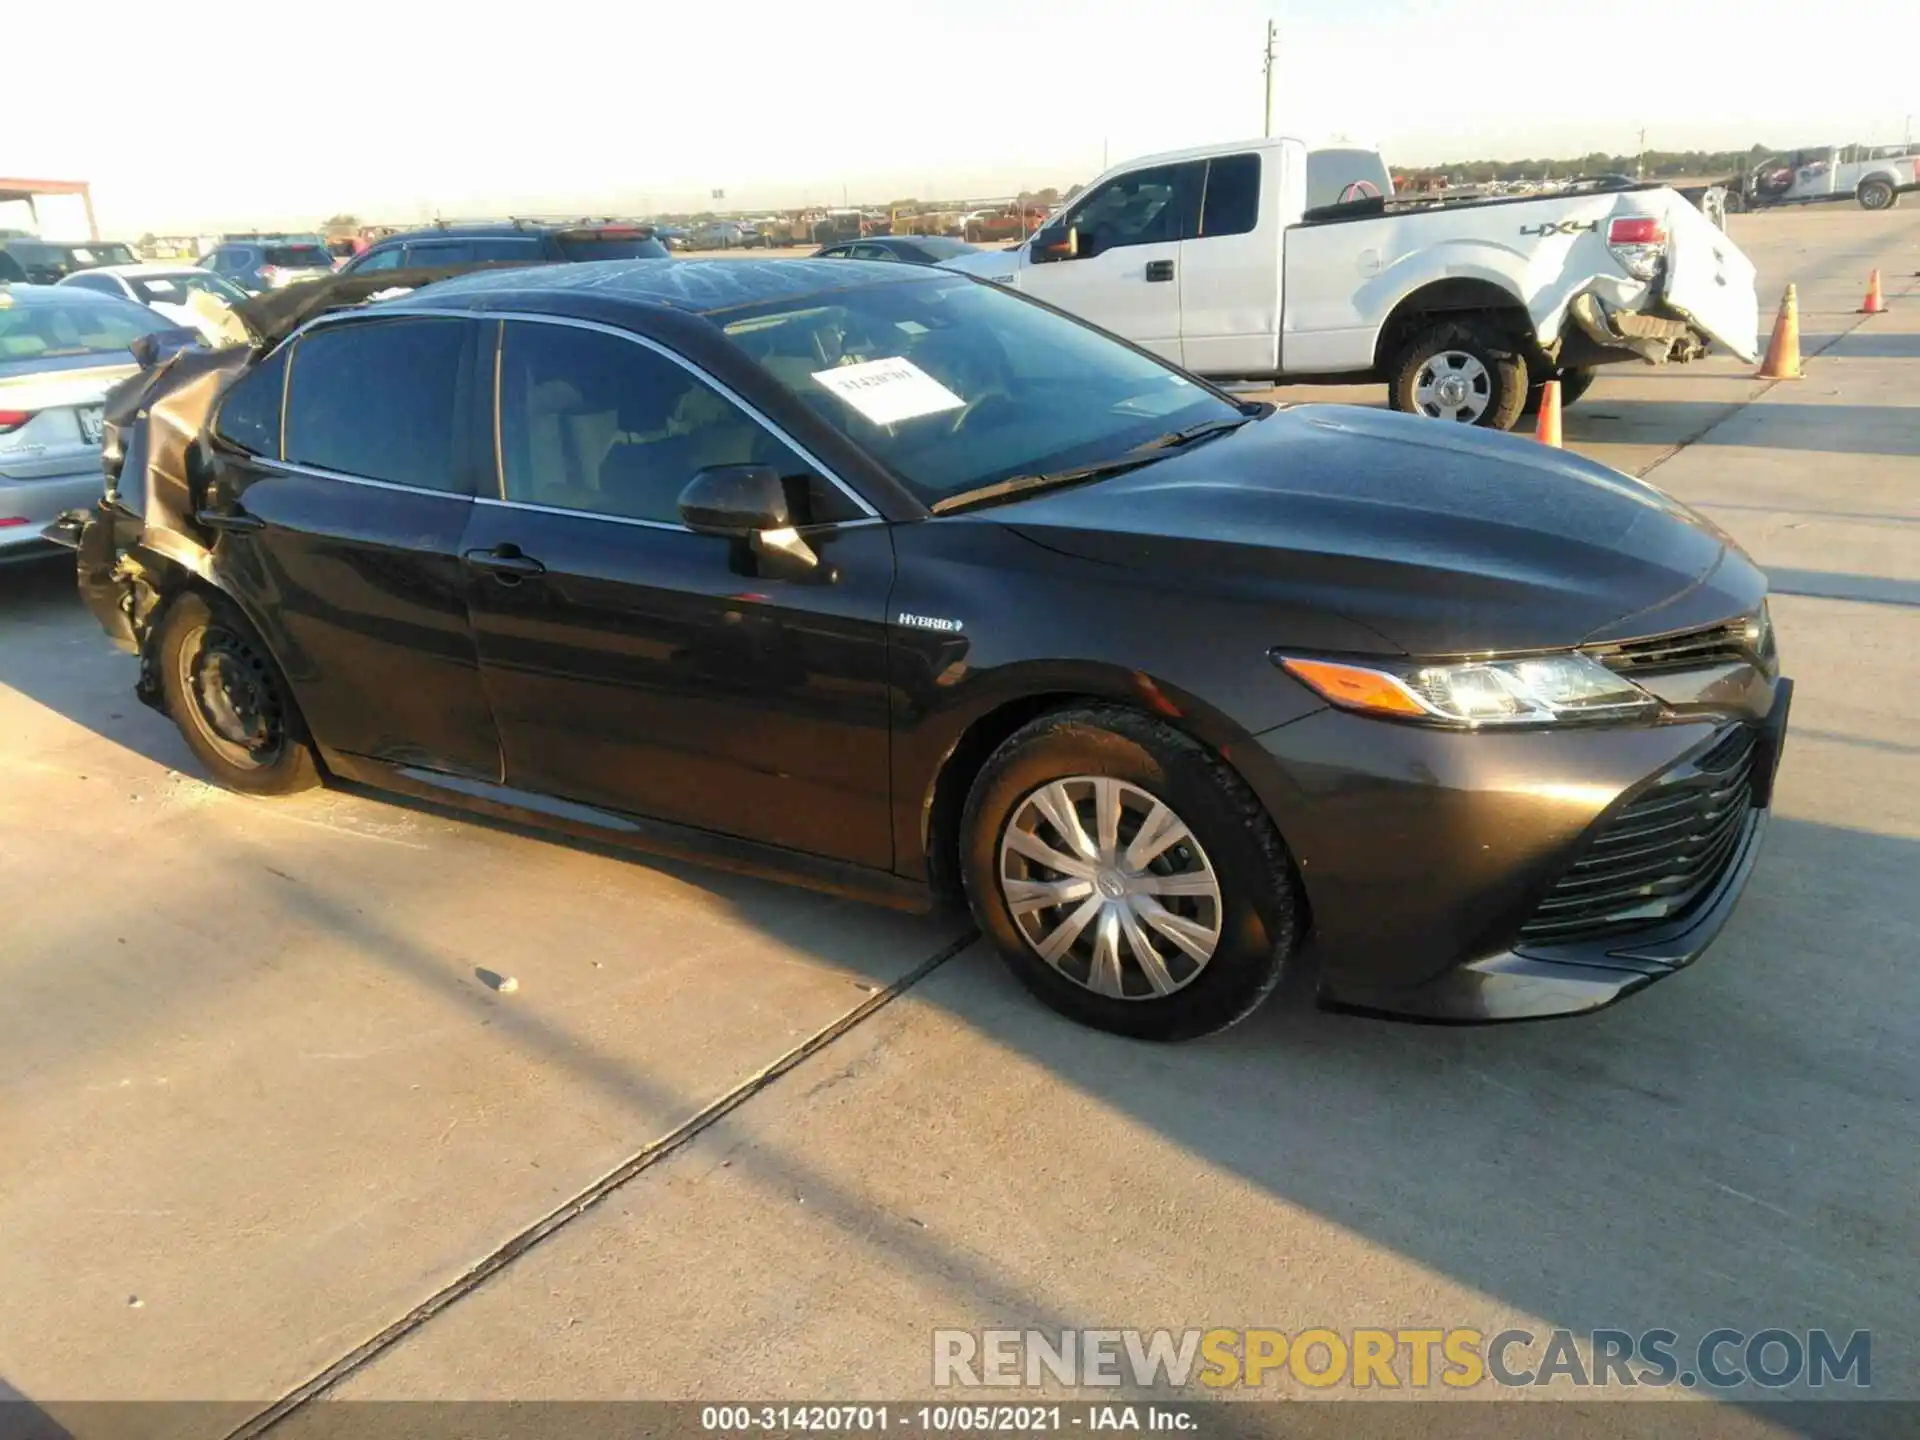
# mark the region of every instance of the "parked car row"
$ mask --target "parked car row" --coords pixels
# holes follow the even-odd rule
[[[242,301],[253,344],[149,358],[96,416],[107,490],[49,531],[77,547],[79,591],[112,640],[141,658],[137,694],[174,721],[208,774],[267,796],[343,779],[619,844],[691,855],[912,907],[963,902],[1024,986],[1074,1020],[1137,1037],[1174,1040],[1229,1026],[1258,1006],[1311,935],[1326,1002],[1446,1021],[1530,1018],[1599,1008],[1693,961],[1726,923],[1760,849],[1789,708],[1759,570],[1719,530],[1648,484],[1522,439],[1361,408],[1254,404],[1004,285],[900,258],[605,263],[585,287],[562,265],[339,276]],[[1167,254],[1129,257],[1115,284],[1164,258],[1199,296],[1281,259],[1271,224],[1302,220],[1302,153],[1279,148],[1177,156],[1102,182],[1019,262],[1059,271],[1094,265],[1158,223]],[[1610,224],[1665,212],[1637,193],[1470,212],[1514,225]],[[1191,236],[1180,213],[1192,164],[1219,166]],[[1217,233],[1246,258],[1218,273],[1196,249]]]

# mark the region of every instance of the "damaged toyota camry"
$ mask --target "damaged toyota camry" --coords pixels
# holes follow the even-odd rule
[[[253,343],[154,363],[111,397],[105,499],[69,522],[83,595],[113,640],[140,657],[139,695],[174,720],[208,773],[253,794],[348,782],[911,907],[962,897],[1016,976],[1048,1005],[1091,1026],[1158,1040],[1210,1033],[1250,1013],[1309,942],[1324,1003],[1442,1021],[1523,1019],[1593,1010],[1689,964],[1723,928],[1759,851],[1789,711],[1760,571],[1721,531],[1647,483],[1522,439],[1359,408],[1246,404],[1047,306],[958,275],[861,262],[638,262],[320,283],[239,306]]]

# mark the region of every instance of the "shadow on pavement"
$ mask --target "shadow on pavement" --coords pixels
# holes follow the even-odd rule
[[[1595,398],[1590,407],[1567,409],[1562,425],[1567,442],[1605,443],[1623,438],[1619,426],[1671,435],[1690,443],[1905,457],[1920,456],[1920,411],[1905,407],[1811,403],[1742,408],[1741,402],[1671,401]],[[1742,414],[1739,424],[1720,424],[1738,411]]]
[[[1810,597],[1908,607],[1920,606],[1920,582],[1886,577],[1775,567],[1765,567],[1771,590],[1776,593]]]

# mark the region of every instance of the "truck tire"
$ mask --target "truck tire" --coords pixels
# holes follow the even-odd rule
[[[1892,209],[1897,202],[1898,196],[1893,186],[1886,179],[1870,178],[1861,182],[1856,191],[1857,200],[1863,209],[1870,211]]]
[[[1400,353],[1389,379],[1389,403],[1394,409],[1431,418],[1504,430],[1510,430],[1523,412],[1529,388],[1526,362],[1514,343],[1487,324],[1461,320],[1439,320],[1416,334]]]
[[[1596,372],[1589,368],[1540,373],[1530,384],[1524,413],[1537,414],[1543,398],[1545,381],[1557,378],[1561,384],[1561,401],[1563,409],[1575,403],[1590,389],[1596,377]]]

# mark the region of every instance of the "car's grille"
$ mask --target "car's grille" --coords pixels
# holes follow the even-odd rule
[[[1520,930],[1521,943],[1552,944],[1585,939],[1659,926],[1682,916],[1717,884],[1738,849],[1752,803],[1758,732],[1744,724],[1731,730],[1703,755],[1674,769],[1648,791],[1605,821],[1577,860]]]
[[[1623,674],[1697,668],[1726,663],[1735,663],[1753,658],[1747,647],[1745,620],[1738,621],[1683,633],[1595,648],[1591,653],[1610,668]]]

